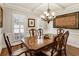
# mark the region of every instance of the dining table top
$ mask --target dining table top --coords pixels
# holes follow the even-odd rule
[[[54,37],[57,35],[55,34],[49,34],[49,38],[47,39],[48,38],[44,38],[44,35],[40,38],[37,37],[39,36],[35,37],[26,37],[22,39],[22,41],[27,48],[31,50],[37,50],[42,48],[54,42]]]

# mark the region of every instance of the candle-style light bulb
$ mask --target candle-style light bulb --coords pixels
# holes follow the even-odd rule
[[[52,13],[53,17],[55,14],[53,11]]]
[[[41,18],[45,18],[44,15],[41,15]]]

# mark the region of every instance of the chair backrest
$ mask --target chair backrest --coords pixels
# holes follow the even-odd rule
[[[15,35],[14,33],[8,33],[5,35],[9,37],[9,39],[10,43],[15,41],[16,40]]]
[[[36,36],[37,34],[37,30],[35,29],[31,29],[29,30],[30,36]]]
[[[43,35],[43,29],[39,28],[38,31],[38,35],[41,36]]]
[[[60,28],[58,29],[57,30],[57,34],[59,34],[64,33],[64,29]]]
[[[59,34],[55,37],[54,41],[54,45],[56,49],[56,50],[60,50],[62,47],[62,38],[61,40],[62,36],[63,35]]]
[[[59,52],[62,48],[62,38],[61,40],[62,36],[63,35],[58,34],[54,39],[54,44],[53,42],[54,46],[53,44],[53,49],[51,53],[51,55],[55,54],[53,52],[57,51],[56,52],[58,51],[57,55],[58,54],[59,56]]]
[[[9,54],[10,56],[12,53],[12,48],[10,43],[9,38],[7,35],[6,37],[4,32],[3,34],[4,40],[6,44]]]
[[[69,35],[69,31],[66,31],[63,35],[62,39],[64,40],[62,42],[64,43],[62,45],[66,47],[67,42]]]

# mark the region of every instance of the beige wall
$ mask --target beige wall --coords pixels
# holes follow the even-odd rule
[[[11,15],[12,11],[10,9],[6,8],[2,9],[4,10],[3,13],[3,17],[4,15],[3,20],[3,32],[8,33],[8,32],[12,32],[12,13]]]

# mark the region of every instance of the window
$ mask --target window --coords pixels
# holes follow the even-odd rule
[[[20,24],[14,24],[14,33],[24,33],[24,26],[22,24],[18,25]]]
[[[13,32],[15,35],[15,39],[21,39],[24,35],[24,28],[25,16],[24,15],[14,14],[13,15]]]

